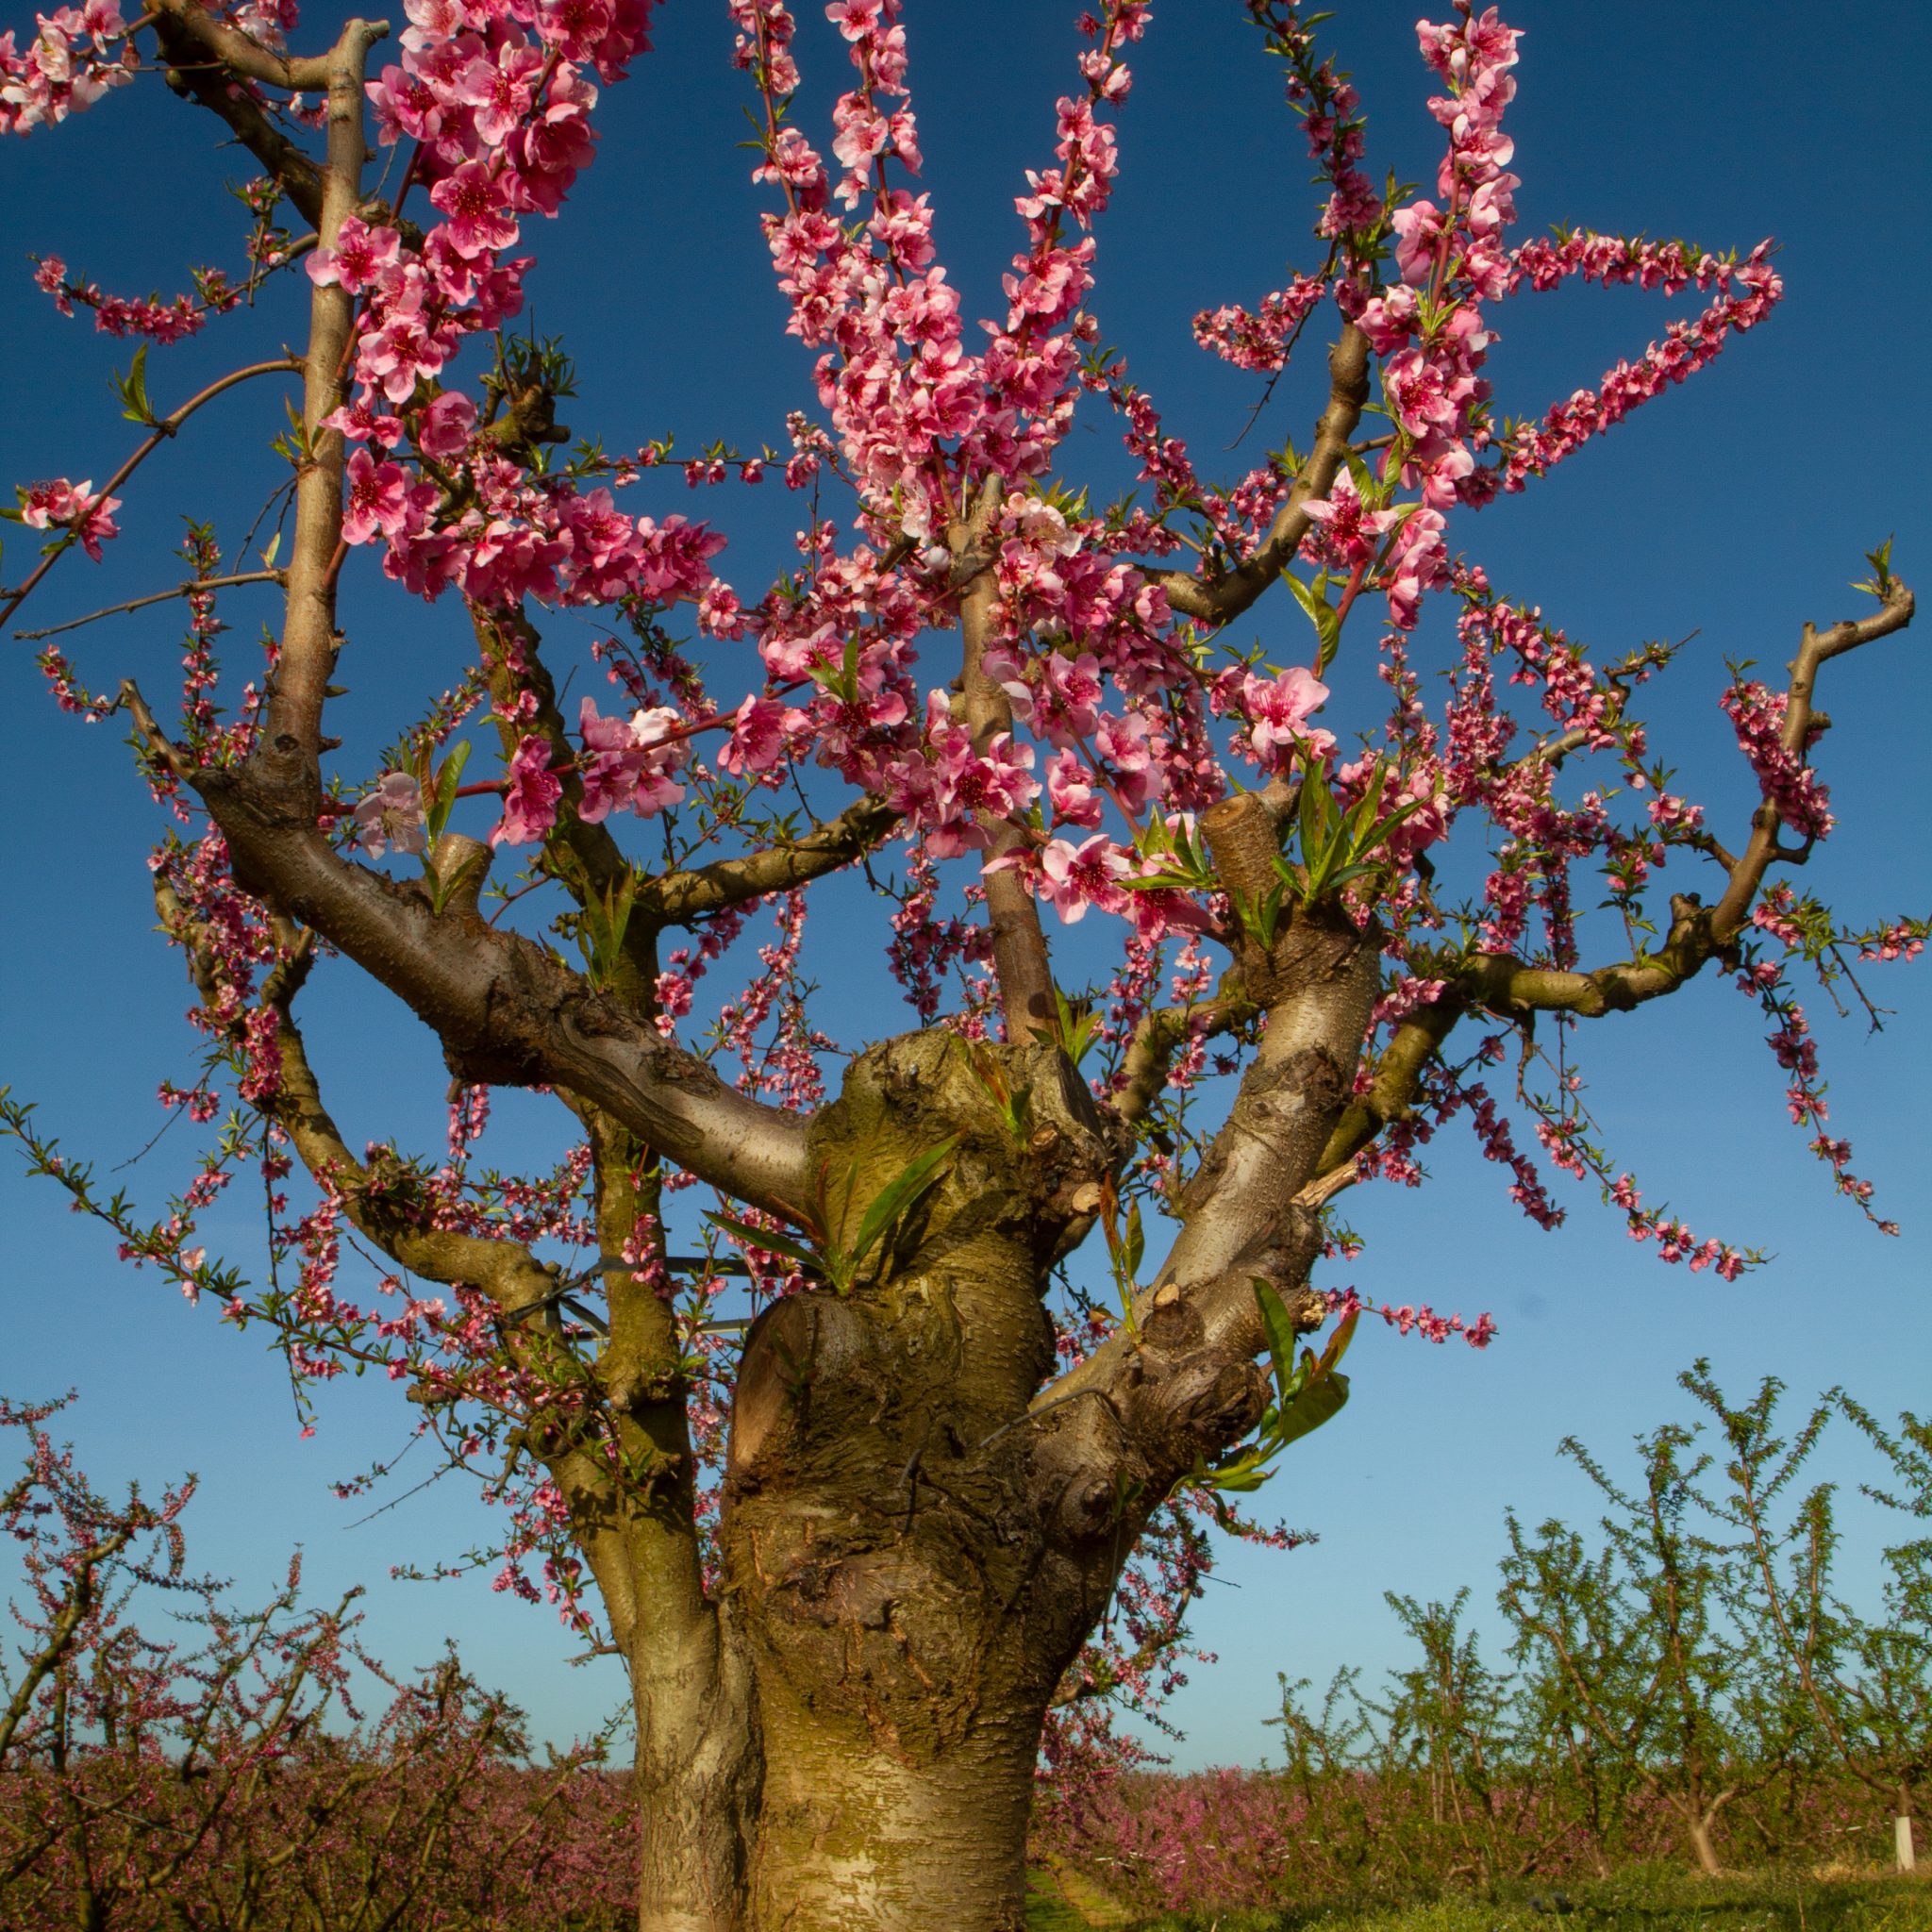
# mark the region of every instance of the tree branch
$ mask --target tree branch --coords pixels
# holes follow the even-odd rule
[[[1255,1277],[1298,1287],[1320,1246],[1313,1207],[1297,1197],[1319,1177],[1345,1106],[1380,980],[1378,930],[1358,930],[1337,905],[1299,908],[1268,961],[1272,989],[1260,1050],[1243,1075],[1228,1118],[1176,1202],[1183,1228],[1153,1286],[1138,1294],[1131,1320],[1084,1361],[1041,1391],[1031,1406],[1036,1417],[1088,1391],[1105,1394],[1105,1405],[1081,1404],[1078,1414],[1104,1408],[1106,1419],[1059,1424],[1068,1441],[1054,1454],[1087,1468],[1093,1454],[1129,1460],[1151,1489],[1150,1505],[1202,1457],[1217,1453],[1251,1426],[1264,1399],[1261,1378],[1252,1360],[1265,1341],[1252,1283]],[[1265,812],[1250,793],[1229,802],[1239,814],[1215,834],[1217,843],[1274,841]],[[1230,860],[1215,853],[1224,876]]]
[[[323,425],[342,400],[342,384],[352,341],[356,298],[337,283],[311,287],[309,337],[305,360],[304,425],[307,461],[297,482],[285,622],[274,687],[255,760],[312,814],[320,803],[321,717],[337,651],[335,552],[341,536],[345,445],[340,432]],[[302,76],[284,80],[240,64],[226,43],[244,38],[207,18],[193,0],[167,0],[168,8],[240,72],[291,87],[327,88],[327,156],[317,237],[321,247],[333,247],[342,224],[358,206],[364,159],[363,79],[367,48],[388,32],[387,24],[350,20],[325,60],[280,65]]]
[[[1378,1059],[1367,1091],[1354,1097],[1339,1118],[1317,1164],[1318,1176],[1324,1179],[1352,1160],[1385,1126],[1407,1118],[1429,1060],[1437,1055],[1466,1008],[1459,995],[1446,993],[1398,1024]]]
[[[441,1037],[451,1070],[473,1083],[559,1086],[597,1105],[671,1159],[742,1200],[795,1219],[810,1200],[805,1120],[749,1100],[728,1088],[707,1065],[565,968],[554,955],[521,935],[491,929],[470,908],[453,905],[437,916],[422,882],[396,882],[341,858],[308,812],[289,806],[275,788],[260,786],[251,767],[241,773],[203,768],[188,774],[226,839],[238,884],[313,928],[406,1002]]]
[[[1674,991],[1713,958],[1726,954],[1743,931],[1770,864],[1791,856],[1780,847],[1778,808],[1768,798],[1754,814],[1751,837],[1742,854],[1728,862],[1726,889],[1715,907],[1706,907],[1694,893],[1672,897],[1673,924],[1658,951],[1585,972],[1533,967],[1511,955],[1479,954],[1440,968],[1468,1003],[1507,1016],[1540,1010],[1570,1012],[1589,1019],[1625,1009]],[[1914,615],[1915,599],[1909,588],[1893,578],[1886,587],[1880,609],[1868,619],[1841,622],[1822,634],[1806,624],[1798,654],[1792,661],[1780,742],[1790,755],[1802,758],[1815,721],[1812,701],[1818,670],[1833,658],[1907,627]],[[1716,855],[1722,852],[1713,840],[1699,846]]]
[[[232,81],[225,67],[208,60],[204,45],[179,19],[163,12],[154,21],[169,88],[181,98],[193,101],[225,122],[242,144],[253,155],[311,229],[321,225],[324,185],[324,171],[291,138],[276,127],[251,93]]]
[[[1346,325],[1329,355],[1330,399],[1317,422],[1314,445],[1263,540],[1244,561],[1218,576],[1204,578],[1181,573],[1165,573],[1158,578],[1172,608],[1182,615],[1220,626],[1249,608],[1291,562],[1311,525],[1304,505],[1326,497],[1347,457],[1349,442],[1369,399],[1369,340],[1352,324]]]
[[[14,632],[17,641],[35,641],[68,632],[113,615],[129,613],[166,601],[201,592],[258,584],[285,584],[285,574],[276,570],[265,570],[218,577],[192,579],[173,587],[98,610],[40,630]]]
[[[811,882],[854,862],[881,842],[898,822],[899,813],[884,801],[867,796],[793,841],[654,877],[640,888],[634,914],[658,926],[686,924],[708,913]]]
[[[1032,1035],[1054,1036],[1058,1015],[1048,951],[1036,899],[1014,871],[1007,869],[983,874],[996,980],[1000,990],[1008,1039],[1017,1042]],[[983,755],[994,738],[1012,729],[1011,706],[1003,689],[983,672],[994,591],[991,556],[979,550],[1002,504],[1000,478],[989,475],[972,516],[948,532],[956,558],[955,580],[964,578],[958,605],[962,641],[962,682],[966,721],[975,751]],[[1003,821],[980,813],[992,858],[1004,858],[1021,849],[1021,833]]]
[[[344,46],[354,42],[362,47],[388,35],[390,24],[351,19],[329,55],[294,58],[276,53],[238,29],[214,19],[196,0],[153,0],[152,10],[177,27],[235,75],[294,92],[332,91],[338,75],[337,60]]]
[[[97,492],[103,498],[112,495],[160,445],[175,437],[190,418],[226,391],[258,375],[300,371],[304,365],[299,358],[285,357],[228,372],[154,424],[152,432],[124,461]],[[71,531],[64,541],[46,555],[18,588],[10,591],[0,590],[0,625],[4,625],[76,540]]]

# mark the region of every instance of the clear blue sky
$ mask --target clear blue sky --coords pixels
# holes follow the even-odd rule
[[[1552,1449],[1570,1431],[1606,1452],[1673,1411],[1674,1373],[1701,1353],[1737,1391],[1774,1372],[1803,1394],[1841,1380],[1880,1411],[1932,1403],[1932,1144],[1924,1099],[1932,1014],[1922,963],[1876,980],[1897,1016],[1875,1041],[1810,1002],[1826,1051],[1834,1116],[1905,1235],[1887,1242],[1840,1200],[1790,1125],[1756,1010],[1716,980],[1586,1036],[1594,1096],[1618,1157],[1698,1227],[1774,1251],[1774,1264],[1734,1287],[1663,1267],[1580,1189],[1560,1233],[1529,1227],[1464,1139],[1439,1141],[1430,1188],[1353,1204],[1370,1250],[1341,1275],[1379,1298],[1495,1312],[1504,1333],[1486,1355],[1364,1334],[1348,1414],[1300,1448],[1263,1504],[1322,1541],[1286,1558],[1233,1555],[1196,1622],[1221,1667],[1199,1673],[1178,1707],[1189,1762],[1257,1758],[1277,1668],[1300,1676],[1396,1657],[1382,1591],[1488,1596],[1506,1502],[1533,1517],[1589,1506]],[[1530,491],[1451,530],[1498,582],[1604,652],[1698,630],[1654,709],[1657,745],[1725,825],[1750,803],[1717,701],[1726,654],[1783,663],[1804,619],[1845,615],[1862,551],[1892,530],[1901,575],[1932,583],[1924,478],[1926,253],[1909,232],[1929,172],[1921,89],[1932,41],[1919,7],[1518,4],[1505,11],[1526,31],[1512,127],[1525,234],[1560,223],[1743,248],[1774,232],[1789,296],[1766,326]],[[319,1436],[298,1441],[279,1359],[113,1259],[108,1241],[0,1151],[0,1385],[18,1397],[80,1387],[70,1429],[101,1476],[202,1474],[192,1527],[201,1559],[261,1594],[299,1541],[318,1596],[366,1581],[374,1645],[398,1664],[427,1660],[447,1633],[556,1734],[593,1724],[621,1693],[613,1664],[570,1674],[555,1622],[471,1586],[390,1584],[389,1566],[454,1556],[489,1526],[454,1479],[359,1525],[325,1485],[401,1444],[408,1423],[396,1390],[358,1382],[325,1393]],[[651,53],[606,104],[603,156],[539,244],[536,325],[567,337],[581,380],[564,419],[618,449],[654,436],[779,442],[785,410],[813,401],[759,242],[727,21],[712,0],[669,0]],[[111,1168],[155,1132],[155,1084],[192,1065],[181,966],[153,932],[142,858],[158,828],[114,732],[56,715],[22,645],[8,641],[0,667],[13,769],[0,1075],[42,1103],[43,1126]],[[1195,308],[1258,296],[1313,260],[1303,143],[1234,0],[1164,0],[1121,122],[1124,174],[1101,234],[1099,313],[1203,464],[1238,432],[1257,388],[1191,344]],[[127,351],[53,313],[20,257],[56,251],[118,293],[182,289],[189,261],[236,263],[239,228],[219,183],[246,172],[150,76],[72,125],[4,152],[7,481],[108,474],[128,443],[105,383]],[[1072,74],[1072,5],[910,3],[913,81],[942,253],[973,315],[994,312],[1024,169],[1050,158],[1052,103]],[[1831,670],[1823,759],[1842,824],[1810,874],[1850,915],[1878,918],[1932,902],[1932,865],[1905,808],[1923,795],[1931,619]],[[221,405],[140,478],[105,566],[67,561],[20,621],[42,625],[175,580],[166,554],[186,510],[239,534],[267,475],[265,391]],[[347,1135],[440,1145],[444,1075],[428,1035],[339,967],[304,996],[313,1048]],[[1505,409],[1538,410],[1652,339],[1671,312],[1659,297],[1572,289],[1506,308],[1491,368]],[[452,620],[391,594],[366,554],[348,572],[345,753],[363,771],[392,715],[379,701],[391,675],[422,691],[457,661]],[[1368,104],[1371,174],[1430,178],[1438,147],[1407,5],[1349,7],[1329,27]],[[753,589],[780,565],[796,508],[775,489],[692,500],[664,478],[628,507],[711,514],[734,538],[725,574]],[[300,330],[284,293],[150,362],[162,407]],[[891,1007],[876,947],[828,923],[807,963],[832,989],[827,1025],[851,1042]],[[96,686],[132,672],[164,693],[178,648],[174,612],[105,624],[68,641]],[[554,1105],[507,1096],[495,1159],[549,1158],[562,1129]],[[841,57],[806,6],[807,127],[820,129]],[[185,1124],[121,1179],[158,1204],[183,1171]],[[1074,434],[1066,469],[1110,488],[1122,465],[1108,424]],[[254,1267],[260,1226],[238,1198],[206,1225],[210,1245]],[[1306,439],[1315,389],[1284,382],[1263,429]],[[239,646],[267,604],[230,603]],[[1264,633],[1301,622],[1284,605],[1257,614]]]

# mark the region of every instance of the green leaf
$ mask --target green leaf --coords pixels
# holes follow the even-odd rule
[[[123,404],[123,417],[144,426],[156,426],[157,419],[147,393],[145,379],[145,365],[149,345],[144,341],[136,352],[127,376],[112,376],[111,383]]]
[[[1310,1379],[1318,1379],[1332,1374],[1348,1350],[1357,1329],[1360,1308],[1352,1308],[1341,1321],[1310,1371]]]
[[[1275,1430],[1276,1446],[1285,1446],[1327,1423],[1345,1406],[1349,1392],[1348,1377],[1331,1371],[1317,1381],[1312,1379],[1304,1387],[1285,1412]]]
[[[861,1223],[856,1243],[850,1253],[850,1264],[855,1270],[891,1224],[900,1220],[941,1179],[940,1169],[958,1144],[955,1136],[913,1160],[871,1204]]]
[[[1251,1463],[1244,1460],[1219,1468],[1209,1473],[1208,1478],[1216,1488],[1241,1493],[1252,1492],[1260,1489],[1273,1473],[1257,1462]]]
[[[428,841],[432,846],[441,836],[453,808],[461,774],[470,755],[471,745],[469,740],[460,740],[454,746],[433,777],[425,808],[425,825]]]
[[[1091,1007],[1078,1010],[1057,985],[1054,990],[1059,1045],[1077,1068],[1094,1045],[1099,1031],[1101,1018]]]
[[[1315,669],[1318,676],[1333,659],[1340,643],[1341,623],[1339,613],[1326,602],[1326,572],[1320,574],[1312,587],[1304,583],[1291,571],[1283,571],[1283,579],[1315,628],[1318,640],[1318,656]]]
[[[1312,766],[1304,774],[1299,789],[1297,803],[1297,816],[1304,863],[1312,865],[1326,841],[1327,826],[1334,813],[1333,798],[1321,773]]]
[[[1893,538],[1889,536],[1885,541],[1874,550],[1866,554],[1866,559],[1873,569],[1872,579],[1854,582],[1850,588],[1869,593],[1882,600],[1889,595],[1892,582],[1890,564]]]
[[[1364,829],[1374,825],[1390,772],[1387,761],[1377,760],[1372,779],[1361,796],[1344,816],[1344,825],[1352,846]]]
[[[1284,1303],[1270,1282],[1261,1277],[1253,1277],[1251,1282],[1261,1318],[1273,1364],[1281,1405],[1285,1407],[1293,1400],[1297,1377],[1294,1363],[1297,1332]]]
[[[731,1216],[708,1210],[704,1218],[730,1236],[761,1250],[781,1255],[795,1261],[816,1275],[825,1272],[821,1257],[799,1242],[774,1231],[760,1228]]]

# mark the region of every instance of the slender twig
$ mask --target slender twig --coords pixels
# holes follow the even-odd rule
[[[39,641],[78,628],[109,616],[128,613],[169,600],[200,592],[263,583],[285,584],[285,573],[273,569],[218,577],[188,580],[179,585],[97,610],[43,629],[14,632],[17,640],[30,641]]]
[[[168,415],[155,422],[152,433],[115,472],[98,492],[101,499],[111,495],[162,442],[173,438],[192,415],[227,390],[254,377],[270,374],[298,372],[304,367],[301,358],[283,357],[233,371],[214,381]],[[7,601],[0,608],[0,625],[4,625],[61,557],[78,541],[78,531],[67,531],[64,541],[46,554],[26,579],[13,591],[0,591]]]

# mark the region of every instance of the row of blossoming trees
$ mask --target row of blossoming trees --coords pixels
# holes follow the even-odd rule
[[[1050,1866],[1086,1872],[1115,1900],[1151,1909],[1265,1906],[1289,1898],[1602,1874],[1632,1859],[1690,1855],[1703,1870],[1776,1860],[1873,1864],[1890,1828],[1901,1865],[1913,1861],[1912,1813],[1932,1774],[1932,1423],[1907,1412],[1892,1432],[1838,1391],[1781,1436],[1775,1380],[1735,1406],[1702,1363],[1681,1379],[1700,1416],[1639,1438],[1636,1481],[1622,1483],[1574,1441],[1565,1443],[1608,1507],[1595,1534],[1552,1520],[1530,1531],[1511,1515],[1499,1597],[1516,1672],[1499,1674],[1461,1622],[1468,1590],[1447,1606],[1391,1592],[1389,1603],[1420,1654],[1377,1693],[1345,1668],[1315,1705],[1284,1677],[1282,1772],[1044,1779],[1033,1843]],[[0,1915],[19,1925],[83,1924],[103,1932],[177,1924],[348,1932],[404,1922],[436,1932],[532,1932],[541,1925],[620,1926],[636,1903],[635,1816],[596,1745],[533,1763],[516,1711],[476,1688],[454,1659],[400,1683],[357,1647],[351,1600],[325,1612],[300,1607],[298,1567],[270,1603],[245,1612],[189,1565],[181,1521],[192,1483],[148,1499],[102,1497],[44,1428],[52,1408],[4,1404],[0,1424],[25,1438],[21,1470],[0,1495],[0,1525],[22,1557],[13,1655],[0,1657]],[[1832,1423],[1858,1428],[1879,1455],[1865,1494],[1917,1531],[1881,1549],[1875,1615],[1845,1601],[1837,1575],[1844,1535],[1832,1485],[1800,1483]],[[373,1723],[356,1706],[357,1667],[389,1705]]]
[[[192,1480],[152,1496],[101,1494],[45,1425],[61,1405],[0,1402],[0,1441],[25,1452],[0,1490],[0,1534],[9,1557],[8,1650],[0,1655],[0,1924],[14,1927],[86,1926],[92,1932],[373,1932],[401,1924],[435,1932],[529,1932],[541,1925],[613,1932],[635,1922],[635,1820],[625,1781],[600,1770],[602,1745],[533,1756],[518,1710],[475,1684],[455,1657],[399,1680],[358,1646],[355,1592],[330,1610],[303,1605],[298,1561],[268,1602],[249,1606],[192,1566],[183,1518],[194,1492]]]
[[[815,397],[774,448],[709,450],[680,479],[796,491],[798,564],[765,588],[732,579],[721,530],[618,507],[673,464],[662,442],[618,453],[558,422],[571,370],[558,349],[517,333],[539,233],[597,155],[599,98],[646,49],[644,0],[408,0],[406,27],[351,18],[302,54],[293,0],[158,0],[132,22],[100,0],[0,40],[0,125],[29,134],[153,72],[254,161],[242,265],[172,301],[124,298],[43,256],[45,293],[142,348],[118,387],[142,438],[107,479],[25,482],[16,516],[45,548],[0,601],[8,621],[75,554],[99,558],[146,459],[242,386],[299,387],[262,477],[272,541],[191,525],[184,580],[96,614],[188,610],[179,716],[39,632],[42,669],[67,711],[124,719],[170,830],[150,861],[160,924],[190,967],[206,1058],[163,1102],[219,1131],[192,1184],[150,1221],[9,1103],[7,1128],[136,1258],[279,1339],[303,1394],[353,1367],[408,1382],[423,1428],[506,1506],[502,1579],[601,1633],[627,1663],[638,1728],[643,1923],[668,1927],[1008,1925],[1019,1909],[1034,1757],[1104,1745],[1108,1703],[1158,1689],[1218,1521],[1347,1395],[1339,1364],[1364,1307],[1313,1282],[1344,1189],[1419,1182],[1423,1143],[1462,1117],[1526,1214],[1555,1226],[1549,1168],[1591,1183],[1664,1258],[1735,1278],[1754,1256],[1662,1210],[1599,1144],[1574,1057],[1582,1030],[1721,974],[1769,1015],[1792,1111],[1839,1190],[1874,1213],[1825,1105],[1794,973],[1847,977],[1923,948],[1924,922],[1883,913],[1846,925],[1790,881],[1832,829],[1816,689],[1825,667],[1904,628],[1913,598],[1876,551],[1859,616],[1803,630],[1781,685],[1735,667],[1721,696],[1756,796],[1737,825],[1714,823],[1653,758],[1640,708],[1672,648],[1595,653],[1496,585],[1451,538],[1758,326],[1782,294],[1768,243],[1742,257],[1587,232],[1513,240],[1516,31],[1463,2],[1417,35],[1443,150],[1431,196],[1375,182],[1360,100],[1289,0],[1248,0],[1322,185],[1307,268],[1254,306],[1202,310],[1201,345],[1272,382],[1316,323],[1330,345],[1314,434],[1226,478],[1206,475],[1101,327],[1094,290],[1142,0],[1095,7],[1041,161],[1016,198],[1020,248],[982,325],[939,259],[898,0],[834,0],[818,30],[851,64],[824,152],[800,123],[801,25],[782,0],[727,0],[786,331],[814,355]],[[297,1010],[318,973],[390,994],[433,1031],[452,1074],[447,1147],[428,1157],[339,1127]],[[1535,420],[1502,418],[1487,373],[1499,304],[1589,282],[1696,294],[1698,310]],[[807,975],[809,908],[866,884],[912,1028],[841,1059]],[[353,633],[338,590],[380,569],[394,592],[461,611],[468,658],[446,690]],[[271,308],[294,339],[164,410],[150,394],[149,350]],[[561,1135],[554,1166],[512,1178],[484,1164],[491,1091],[551,1095]],[[271,1203],[269,1284],[208,1253],[203,1222],[251,1169]],[[1136,474],[1111,505],[1059,475],[1077,411],[1116,427]],[[281,599],[260,659],[238,664],[219,612],[262,589]],[[339,741],[341,678],[390,698],[382,743]],[[587,612],[604,689],[564,707],[573,629]],[[1333,690],[1358,661],[1387,689],[1341,740]],[[1396,1325],[1486,1342],[1491,1322],[1405,1305]]]
[[[1283,1674],[1282,1770],[1175,1776],[1141,1773],[1081,1791],[1050,1792],[1036,1827],[1042,1857],[1086,1874],[1119,1901],[1149,1910],[1267,1906],[1287,1898],[1605,1876],[1633,1861],[1688,1861],[1707,1874],[1785,1863],[1859,1870],[1914,1866],[1932,1774],[1932,1420],[1908,1412],[1888,1427],[1838,1390],[1792,1423],[1778,1416],[1782,1387],[1770,1378],[1744,1403],[1729,1399],[1702,1361],[1681,1377],[1690,1414],[1638,1438],[1630,1474],[1566,1441],[1606,1512],[1581,1529],[1556,1518],[1531,1528],[1510,1513],[1496,1600],[1511,1669],[1491,1663],[1466,1620],[1467,1587],[1448,1604],[1388,1595],[1414,1659],[1375,1686],[1345,1667],[1318,1697]],[[1813,1478],[1807,1464],[1834,1428],[1869,1445],[1862,1502]]]

